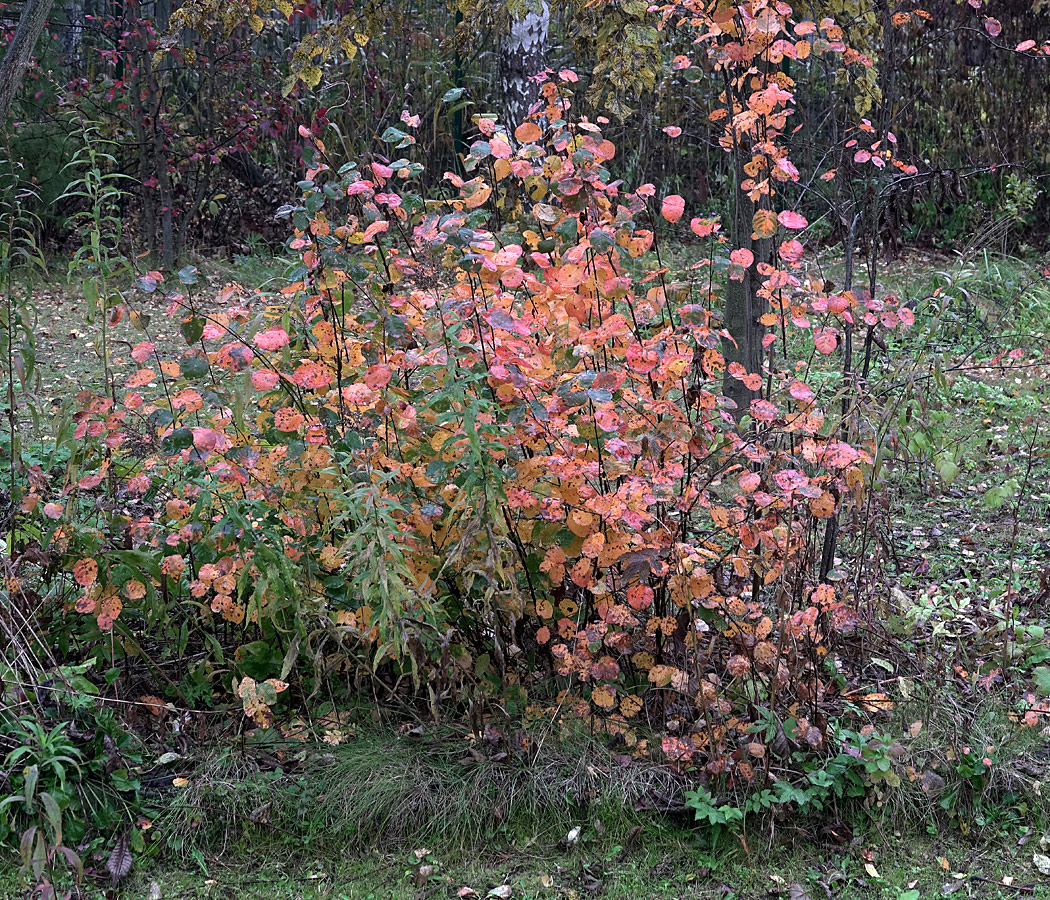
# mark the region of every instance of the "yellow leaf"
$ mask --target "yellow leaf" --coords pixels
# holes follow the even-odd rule
[[[636,696],[630,695],[623,698],[620,702],[620,711],[626,717],[630,718],[638,714],[642,707],[642,701]]]
[[[511,174],[512,168],[510,162],[505,159],[497,159],[494,164],[494,170],[495,178],[497,181],[501,180]]]
[[[891,699],[884,693],[879,692],[863,695],[857,698],[865,710],[872,713],[879,712],[889,712],[893,710],[894,705]]]
[[[258,34],[263,30],[264,24],[262,18],[256,14],[252,14],[248,19],[248,23],[253,30]]]

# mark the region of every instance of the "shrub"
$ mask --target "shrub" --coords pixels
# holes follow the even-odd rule
[[[681,198],[664,197],[656,216],[652,185],[630,192],[609,172],[615,149],[595,123],[572,117],[570,72],[544,86],[543,127],[530,121],[511,135],[483,116],[462,177],[449,172],[447,199],[431,201],[413,189],[422,167],[408,159],[337,167],[312,135],[302,202],[287,209],[301,263],[280,295],[262,300],[229,285],[211,306],[193,293],[196,273],[184,269],[168,298],[188,347],[178,360],[161,360],[151,339],[136,346],[123,400],[83,396],[76,432],[80,445],[61,486],[39,473],[21,502],[23,533],[60,552],[81,592],[72,603],[89,640],[146,633],[174,638],[180,654],[194,641],[209,652],[194,674],[207,687],[223,679],[258,725],[269,725],[291,674],[305,693],[337,678],[376,677],[390,692],[411,686],[432,704],[507,699],[534,721],[568,709],[644,752],[638,722],[664,730],[663,751],[679,766],[698,764],[722,783],[751,782],[785,746],[825,747],[828,721],[821,701],[838,689],[834,649],[856,626],[859,613],[845,589],[819,577],[823,528],[852,503],[864,501],[874,444],[843,440],[849,425],[818,407],[819,364],[851,322],[891,328],[911,318],[892,298],[826,293],[799,276],[801,245],[785,233],[776,266],[760,264],[769,360],[761,375],[725,361],[718,310],[724,290],[753,261],[727,248],[718,221],[691,220],[699,258],[687,280],[670,280],[660,261],[658,234],[683,216]],[[733,378],[761,395],[742,411],[723,395]],[[793,212],[760,224],[768,234],[800,226]],[[411,148],[411,122],[387,137]],[[159,272],[138,282],[149,293],[163,288]],[[756,734],[764,715],[777,726]]]

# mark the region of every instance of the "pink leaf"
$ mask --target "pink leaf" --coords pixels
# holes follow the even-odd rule
[[[279,381],[279,376],[276,372],[265,370],[261,370],[253,373],[251,377],[252,384],[255,389],[261,391],[267,391],[276,386]]]
[[[761,475],[751,472],[740,477],[739,482],[741,489],[746,493],[753,493],[761,485]]]
[[[788,210],[784,210],[778,214],[778,220],[783,227],[796,230],[806,228],[808,224],[807,220],[801,215],[794,211]]]
[[[253,340],[254,344],[261,349],[268,351],[274,351],[289,344],[290,340],[286,331],[280,327],[275,327],[263,332],[256,334]]]

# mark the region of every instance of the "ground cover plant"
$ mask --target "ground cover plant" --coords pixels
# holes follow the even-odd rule
[[[126,892],[207,896],[235,887],[214,876],[231,858],[280,855],[299,873],[338,853],[384,847],[386,870],[319,875],[317,889],[493,897],[629,893],[663,840],[674,848],[661,893],[681,878],[690,893],[924,897],[924,890],[1035,893],[1050,867],[1044,810],[1050,660],[1047,630],[1045,349],[1050,270],[1034,250],[1007,256],[1009,231],[1026,225],[1036,188],[1011,182],[1007,215],[950,258],[882,259],[888,199],[924,174],[892,132],[892,106],[878,86],[888,61],[852,44],[838,19],[785,5],[683,3],[644,10],[672,50],[668,69],[715,83],[707,116],[732,176],[718,215],[661,184],[623,180],[613,125],[575,67],[537,69],[500,113],[481,112],[461,86],[446,93],[458,153],[441,176],[427,170],[426,120],[407,107],[382,127],[379,152],[355,153],[328,119],[296,125],[298,184],[275,211],[285,246],[233,260],[179,259],[189,232],[175,237],[173,198],[190,189],[195,216],[203,184],[170,165],[149,254],[136,253],[119,140],[90,126],[66,167],[72,243],[57,274],[34,208],[37,187],[12,163],[4,207],[5,519],[0,832],[27,891],[47,897]],[[877,849],[918,832],[932,851],[998,842],[1004,864],[983,868],[936,855],[932,878],[901,851],[884,879]],[[804,101],[820,89],[841,126],[812,172],[798,167],[819,133]],[[300,41],[286,94],[314,81],[324,27]],[[133,92],[148,99],[174,41],[149,38]],[[190,3],[176,20],[206,36],[215,7]],[[449,861],[501,851],[544,864]],[[883,10],[885,33],[931,14]],[[1003,25],[981,13],[971,27],[996,44]],[[818,223],[831,216],[839,247],[818,247]],[[768,874],[757,858],[777,850],[794,861]],[[1014,52],[1040,59],[1046,46],[1020,35]],[[121,42],[153,34],[141,19]]]

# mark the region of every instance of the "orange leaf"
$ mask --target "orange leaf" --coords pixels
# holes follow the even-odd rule
[[[676,223],[684,213],[685,205],[684,199],[678,195],[670,195],[664,198],[661,208],[661,214],[669,223]]]
[[[514,136],[519,142],[526,143],[536,142],[542,138],[542,129],[535,123],[531,122],[527,122],[520,125],[515,129]]]
[[[284,407],[277,410],[274,416],[274,427],[278,430],[284,432],[292,432],[296,431],[303,425],[305,420],[302,414],[293,408],[289,407]]]
[[[83,587],[89,587],[97,580],[98,568],[97,562],[93,559],[85,558],[80,560],[74,565],[73,572],[74,578],[77,583]]]
[[[771,210],[763,209],[759,209],[754,213],[752,225],[753,233],[752,237],[756,239],[769,237],[777,231],[778,224],[777,217]]]

